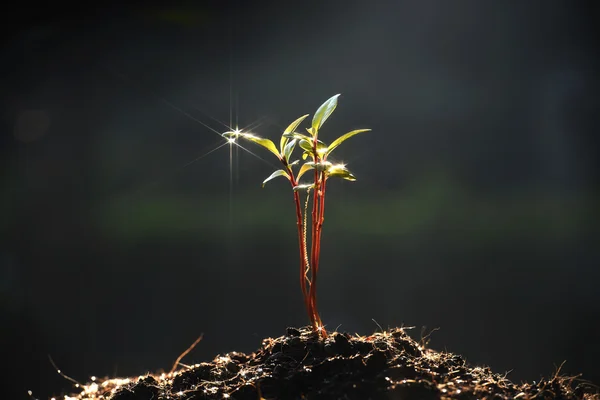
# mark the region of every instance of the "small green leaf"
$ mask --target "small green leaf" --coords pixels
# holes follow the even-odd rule
[[[301,148],[307,152],[312,153],[312,142],[307,141],[309,140],[302,139],[301,141],[300,139],[299,145]]]
[[[285,137],[289,139],[292,138],[294,138],[298,140],[302,140],[302,139],[306,140],[310,142],[313,140],[312,137],[295,132],[290,133],[284,134]]]
[[[279,176],[285,176],[289,181],[290,179],[290,177],[287,172],[281,169],[274,171],[270,176],[263,181],[262,186],[263,188],[267,182]]]
[[[289,138],[288,134],[293,133],[297,127],[309,114],[300,117],[290,124],[285,130],[282,135],[280,142],[280,148],[283,155],[284,152],[284,148],[287,143],[287,139],[289,139]]]
[[[303,151],[302,158],[304,160],[306,160],[308,156],[312,154],[312,150],[311,152],[305,151],[304,153]]]
[[[337,100],[340,95],[341,94],[337,94],[326,101],[320,106],[316,112],[313,117],[312,124],[312,131],[313,137],[317,133],[320,128],[332,113],[335,109],[337,105]]]
[[[286,137],[282,135],[280,139],[280,150],[281,154],[285,154],[284,149],[288,142],[289,138]]]
[[[243,133],[239,135],[246,139],[258,144],[262,146],[273,153],[274,154],[280,159],[282,157],[278,151],[274,143],[270,140],[265,138],[261,138],[251,134],[247,134]]]
[[[308,162],[304,164],[303,164],[300,169],[297,175],[296,179],[299,180],[302,175],[308,171],[314,168],[313,165],[309,165],[312,163]],[[313,162],[312,164],[314,164]]]
[[[299,160],[296,160],[288,164],[288,166],[294,166],[299,163]]]
[[[371,131],[371,129],[357,129],[359,130],[354,130],[343,135],[339,137],[331,143],[325,153],[325,156],[327,156],[337,147],[343,142],[351,137],[360,133],[365,132]]]
[[[355,181],[357,180],[355,176],[352,173],[348,172],[342,175],[336,175],[341,177],[345,180],[351,181]],[[335,174],[334,176],[336,176]]]
[[[288,126],[284,132],[284,134],[294,132],[298,126],[304,119],[308,117],[309,114],[307,114],[300,117],[293,122]]]
[[[302,149],[312,154],[313,150],[313,140],[301,139],[300,138],[299,144]],[[317,140],[317,152],[320,154],[324,153],[327,146],[323,141]]]
[[[296,139],[292,139],[289,143],[286,144],[283,150],[283,156],[286,161],[289,160],[290,157],[294,149],[297,142],[297,140]]]
[[[330,177],[339,177],[343,179],[351,181],[355,181],[356,177],[342,164],[333,164],[335,165],[330,165],[326,172],[327,176]]]
[[[301,190],[309,190],[314,188],[314,184],[299,184],[301,185],[294,186],[293,189],[294,192]]]
[[[305,165],[309,165],[310,167],[315,168],[319,171],[321,172],[322,171],[327,170],[333,166],[334,165],[330,162],[328,161],[323,161],[316,163],[312,161],[311,162],[307,162]]]

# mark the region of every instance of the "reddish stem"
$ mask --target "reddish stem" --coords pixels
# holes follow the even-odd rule
[[[300,260],[300,281],[301,289],[305,305],[309,318],[312,321],[313,316],[312,305],[309,300],[308,291],[306,287],[306,279],[305,275],[306,267],[304,253],[305,255],[305,246],[303,238],[303,230],[302,213],[300,204],[300,200],[298,192],[294,192],[294,200],[296,208],[297,225],[298,233],[299,246]],[[295,186],[294,182],[291,183]]]
[[[303,232],[304,230],[301,205],[300,204],[300,197],[298,191],[294,191],[294,200],[296,211],[297,225],[299,246],[300,264],[300,284],[304,302],[309,318],[312,321],[314,313],[312,309],[312,305],[309,298],[309,292],[306,286],[306,266],[305,255],[306,251]],[[294,177],[293,172],[285,159],[280,159],[284,166],[290,178],[290,182],[293,188],[299,184]]]
[[[309,299],[313,313],[313,330],[321,334],[324,338],[327,337],[327,333],[323,326],[317,307],[316,296],[318,269],[320,250],[320,230],[323,218],[322,214],[324,199],[322,189],[325,179],[325,173],[318,170],[318,165],[321,161],[317,151],[317,135],[315,135],[313,142],[314,160],[315,164],[313,208],[312,215],[311,244],[311,282],[309,294]]]
[[[316,244],[317,242],[316,259],[316,266],[315,273],[318,273],[319,269],[321,246],[322,231],[322,227],[324,220],[324,207],[325,203],[326,183],[326,176],[325,172],[321,172],[321,191],[319,209],[319,217],[317,229],[317,237]],[[313,301],[316,308],[316,289],[315,289]],[[319,316],[319,325],[322,325],[322,322]],[[326,333],[324,330],[324,334],[326,337]]]
[[[318,213],[317,207],[319,199],[318,176],[318,171],[315,167],[315,174],[313,204],[312,214],[311,235],[311,279],[309,301],[313,314],[311,320],[313,331],[318,332],[319,324],[318,310],[314,301],[314,293],[316,289],[317,274],[315,269],[317,242],[316,244],[317,230],[317,226],[316,222],[318,217],[317,213]],[[315,156],[315,164],[319,159]]]

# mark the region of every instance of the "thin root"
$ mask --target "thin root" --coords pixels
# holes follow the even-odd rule
[[[198,343],[202,340],[203,336],[203,334],[201,334],[185,351],[181,353],[174,363],[169,373],[172,374],[176,370],[178,366],[180,361],[191,351],[193,350]]]
[[[63,373],[62,372],[57,366],[49,354],[48,353],[48,358],[51,364],[55,369],[58,374],[62,377],[71,382],[79,386],[83,386],[83,385],[74,379],[70,377]]]

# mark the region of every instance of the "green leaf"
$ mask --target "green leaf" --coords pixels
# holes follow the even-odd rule
[[[308,139],[301,139],[299,142],[300,147],[304,150],[312,154],[313,150],[313,143],[312,139],[306,140]],[[320,154],[324,153],[327,148],[327,145],[323,142],[319,140],[317,140],[317,152]]]
[[[315,135],[323,124],[325,122],[335,109],[337,105],[337,100],[340,95],[341,94],[337,94],[326,101],[320,106],[316,112],[313,117],[312,124],[312,132],[313,136]]]
[[[316,163],[312,161],[305,163],[313,168],[317,168],[316,169],[321,172],[322,171],[327,170],[333,166],[332,162],[326,161],[323,162],[323,161]]]
[[[263,188],[267,182],[279,176],[285,176],[289,181],[290,179],[290,177],[287,172],[281,169],[274,171],[270,176],[263,181],[262,186]]]
[[[355,181],[356,177],[342,164],[333,164],[335,165],[330,165],[326,172],[327,176],[330,177],[339,177],[343,179],[351,181]]]
[[[296,179],[299,180],[302,175],[308,171],[314,168],[314,167],[310,162],[302,165],[297,175]],[[312,164],[314,164],[313,162]]]
[[[306,140],[310,142],[313,140],[312,137],[302,134],[295,132],[290,132],[292,133],[283,134],[286,138],[291,139],[289,138],[294,138],[298,140]]]
[[[258,144],[262,146],[273,153],[274,154],[280,159],[282,157],[276,147],[274,143],[270,140],[265,138],[261,138],[251,134],[247,134],[243,133],[239,135],[248,140]]]
[[[304,150],[312,154],[312,142],[308,141],[309,140],[302,139],[301,141],[300,139],[299,146]]]
[[[305,151],[304,153],[303,151],[302,158],[304,160],[306,160],[308,156],[312,154],[312,150],[311,152]]]
[[[309,114],[307,114],[300,117],[293,122],[285,129],[284,134],[291,133],[295,131],[295,130],[298,126],[304,119],[308,117]]]
[[[283,156],[286,161],[288,161],[294,149],[297,142],[297,140],[296,139],[292,139],[289,143],[286,144],[283,150]]]
[[[371,129],[357,129],[359,130],[354,130],[347,133],[339,137],[331,143],[325,153],[325,156],[327,156],[337,147],[343,142],[351,137],[360,133],[365,132],[371,131]]]
[[[288,166],[293,166],[299,163],[299,160],[296,160],[288,164]]]
[[[289,139],[290,138],[286,137],[282,134],[281,138],[280,139],[280,150],[281,154],[282,154],[286,153],[284,151],[285,146],[286,146]]]
[[[289,137],[288,135],[293,133],[298,126],[304,119],[308,117],[309,113],[300,117],[293,122],[284,130],[280,143],[280,148],[282,153],[284,153],[284,148],[286,144]]]

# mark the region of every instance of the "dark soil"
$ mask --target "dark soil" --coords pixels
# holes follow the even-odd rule
[[[257,352],[246,354],[234,352],[216,357],[213,361],[194,365],[171,374],[149,375],[137,378],[107,380],[86,385],[80,394],[64,398],[73,400],[94,399],[126,400],[207,399],[262,400],[279,399],[400,399],[404,400],[457,399],[600,399],[600,392],[598,388],[575,377],[556,376],[533,383],[514,384],[503,375],[494,373],[487,368],[469,366],[461,356],[428,349],[408,336],[402,328],[365,337],[353,336],[343,333],[333,333],[323,341],[306,328],[288,328],[285,336],[265,339]]]

